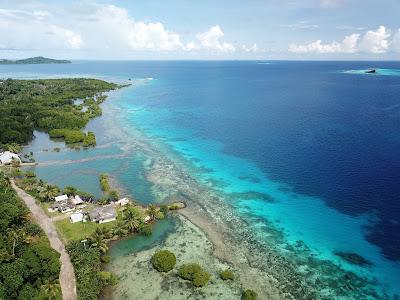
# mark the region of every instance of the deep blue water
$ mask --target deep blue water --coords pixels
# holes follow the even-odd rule
[[[244,216],[252,216],[274,222],[284,230],[292,242],[302,238],[310,247],[317,249],[322,257],[334,260],[333,250],[356,252],[374,263],[376,269],[368,270],[373,276],[382,277],[391,290],[399,292],[400,260],[400,79],[399,72],[394,71],[386,76],[345,72],[349,70],[363,70],[371,67],[391,70],[400,70],[400,62],[273,62],[269,65],[255,62],[78,62],[70,65],[0,66],[0,75],[16,77],[67,75],[85,75],[117,80],[131,78],[154,78],[122,92],[119,99],[105,105],[121,107],[124,112],[119,115],[122,127],[137,126],[146,134],[162,141],[199,169],[199,179],[209,186],[232,196],[233,206]],[[268,195],[277,201],[270,203],[258,196],[248,197],[253,191]],[[241,199],[238,193],[248,193],[247,197]]]

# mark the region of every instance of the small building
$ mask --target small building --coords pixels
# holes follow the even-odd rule
[[[90,221],[94,222],[98,222],[99,224],[114,221],[116,220],[117,215],[116,211],[112,205],[103,205],[105,206],[101,206],[97,207],[88,213]]]
[[[84,216],[82,212],[79,211],[79,212],[72,213],[70,216],[70,219],[71,223],[83,222],[82,221],[84,220]]]
[[[130,203],[130,200],[127,198],[123,198],[119,200],[114,203],[121,206],[124,206]]]
[[[80,196],[79,195],[75,195],[75,197],[72,197],[70,200],[71,204],[75,205],[79,205],[85,202],[80,198]]]
[[[55,198],[55,202],[66,201],[68,201],[68,196],[64,194],[65,195],[56,196]]]
[[[150,216],[146,216],[144,219],[145,223],[149,223],[152,219]]]
[[[18,155],[9,151],[5,151],[5,152],[0,153],[0,164],[4,165],[8,165],[13,163],[15,161],[19,163],[21,163],[21,160]]]

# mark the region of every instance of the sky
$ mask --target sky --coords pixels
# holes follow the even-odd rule
[[[400,60],[400,0],[217,0],[86,0],[82,1],[42,0],[0,0],[0,58],[22,58],[40,55],[53,58],[125,60],[196,59],[255,59],[259,60],[280,59],[309,60]]]

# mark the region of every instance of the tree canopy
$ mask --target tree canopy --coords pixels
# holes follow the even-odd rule
[[[66,79],[26,80],[0,80],[0,120],[0,144],[9,144],[13,143],[22,144],[29,142],[35,129],[47,132],[51,132],[53,137],[65,138],[66,143],[83,142],[85,146],[91,146],[95,144],[94,134],[87,135],[79,130],[85,127],[89,120],[101,114],[100,104],[107,98],[103,93],[116,88],[116,84],[106,82],[101,80],[80,78]],[[84,103],[77,105],[76,102],[79,98]]]

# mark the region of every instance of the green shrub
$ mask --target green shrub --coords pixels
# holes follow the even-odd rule
[[[188,263],[190,264],[185,264],[181,266],[178,272],[178,276],[186,280],[194,281],[194,275],[197,273],[202,271],[202,269],[200,265],[196,263]]]
[[[258,299],[257,293],[250,289],[246,289],[248,290],[243,291],[242,296],[242,300],[254,300]]]
[[[152,225],[150,224],[145,224],[141,226],[140,230],[140,234],[144,235],[145,236],[150,236],[152,233]]]
[[[173,269],[176,264],[176,256],[171,252],[167,250],[158,250],[153,256],[151,260],[153,267],[160,272],[168,272]]]
[[[206,285],[209,281],[211,277],[211,275],[207,272],[202,270],[198,272],[196,272],[193,276],[193,285],[197,287],[202,287]]]
[[[234,274],[231,270],[227,269],[228,270],[224,270],[220,272],[220,276],[222,280],[234,280]]]

